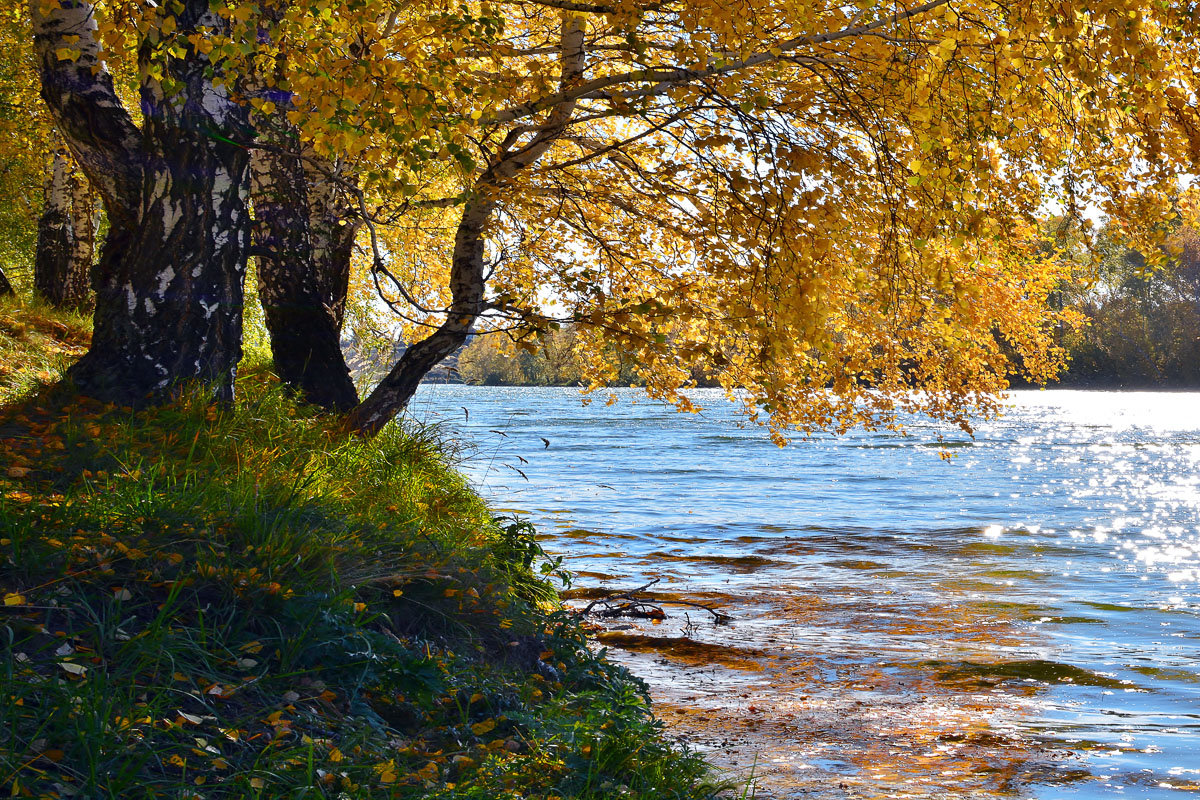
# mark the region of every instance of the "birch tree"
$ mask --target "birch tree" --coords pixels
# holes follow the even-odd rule
[[[122,101],[104,58],[95,3],[75,0],[31,0],[30,7],[44,101],[74,157],[101,198],[110,224],[97,267],[94,331],[90,350],[67,374],[82,391],[97,398],[134,405],[169,396],[180,380],[196,379],[213,385],[216,398],[230,399],[241,346],[243,286],[250,231],[247,198],[250,130],[247,107],[236,100],[236,81],[205,53],[208,37],[218,36],[230,26],[206,0],[169,3],[134,20],[145,28],[138,41],[140,126]],[[159,38],[172,36],[169,49],[154,48]]]
[[[90,306],[90,279],[95,247],[96,214],[92,194],[85,178],[74,169],[63,152],[56,152],[51,159],[44,194],[44,209],[38,221],[38,235],[34,274],[34,290],[50,304],[60,308],[83,310]]]
[[[228,398],[237,353],[243,268],[252,237],[246,204],[253,151],[260,230],[256,241],[281,373],[315,399],[319,373],[341,370],[334,349],[341,279],[324,254],[342,251],[360,226],[375,286],[406,323],[414,344],[349,417],[350,428],[370,436],[404,408],[422,377],[476,330],[504,331],[527,344],[559,325],[576,325],[593,385],[603,384],[612,347],[632,354],[647,390],[686,409],[693,374],[710,374],[774,432],[895,424],[900,411],[920,411],[967,426],[969,412],[992,409],[1014,361],[1039,380],[1062,366],[1050,333],[1061,317],[1045,303],[1064,271],[1036,248],[1036,217],[1050,206],[1078,215],[1089,204],[1126,223],[1131,240],[1165,222],[1195,147],[1195,23],[1168,3],[950,0],[905,4],[703,0],[605,3],[564,0],[412,4],[318,0],[273,4],[187,0],[154,11],[136,3],[33,0],[44,96],[75,157],[101,195],[113,223],[99,267],[95,344],[71,374],[86,392],[124,401],[163,397],[181,379],[214,380]],[[143,121],[126,112],[101,56],[101,44],[135,55]],[[345,409],[353,395],[339,389],[318,402]]]

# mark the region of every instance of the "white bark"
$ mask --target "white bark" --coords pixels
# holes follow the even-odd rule
[[[77,161],[103,199],[111,215],[135,216],[143,163],[142,137],[117,96],[102,56],[101,44],[98,39],[94,3],[83,0],[67,0],[46,4],[41,0],[30,0],[29,7],[42,86],[42,94]]]

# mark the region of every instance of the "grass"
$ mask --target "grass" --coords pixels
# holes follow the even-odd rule
[[[91,322],[81,315],[53,310],[38,300],[29,299],[21,300],[11,297],[0,298],[0,403],[8,402],[30,391],[37,386],[57,380],[66,367],[84,353],[90,341]]]
[[[651,715],[643,683],[590,651],[576,622],[556,605],[549,580],[556,571],[524,523],[494,517],[453,468],[436,432],[390,429],[370,443],[348,437],[289,398],[263,369],[247,371],[236,407],[210,408],[196,396],[140,414],[82,399],[51,382],[87,336],[79,321],[10,302],[0,306],[0,352],[9,368],[0,378],[0,787],[8,796],[106,798],[689,798],[715,796],[704,762],[671,746]]]

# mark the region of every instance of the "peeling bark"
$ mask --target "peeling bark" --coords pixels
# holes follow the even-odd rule
[[[215,398],[231,400],[236,367],[241,355],[242,296],[250,227],[246,203],[249,154],[244,144],[251,138],[247,111],[212,81],[222,76],[221,67],[190,48],[167,63],[166,72],[181,89],[168,97],[162,86],[147,78],[140,87],[144,127],[139,131],[117,96],[103,63],[91,3],[78,0],[43,11],[41,0],[30,2],[44,98],[74,157],[102,197],[111,224],[95,272],[96,305],[91,349],[67,374],[84,394],[133,406],[170,399],[180,381],[197,380],[213,385]],[[206,0],[185,0],[171,5],[181,39],[224,25]],[[59,60],[56,50],[64,48],[82,53],[76,60]]]
[[[348,287],[350,263],[356,227],[348,218],[336,181],[312,164],[313,157],[301,158],[293,153],[298,140],[280,114],[262,127],[271,146],[254,152],[252,179],[259,294],[269,332],[275,369],[280,378],[311,403],[328,410],[348,411],[358,403],[358,397],[339,343]]]
[[[82,310],[90,305],[89,289],[91,268],[94,254],[94,205],[85,179],[76,172],[71,171],[65,153],[55,153],[45,191],[45,208],[39,220],[34,277],[34,291],[55,307]]]

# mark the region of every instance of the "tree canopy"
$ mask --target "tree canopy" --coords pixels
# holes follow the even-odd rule
[[[1200,144],[1196,114],[1194,24],[1187,9],[1172,4],[1053,2],[828,3],[810,0],[420,2],[191,0],[170,2],[31,0],[43,91],[60,130],[109,209],[145,231],[150,214],[161,232],[157,266],[125,263],[153,243],[108,248],[100,265],[98,321],[190,292],[211,324],[209,344],[186,349],[187,365],[213,359],[211,340],[232,341],[240,322],[238,283],[247,258],[276,258],[276,281],[317,273],[297,267],[297,246],[231,247],[248,233],[235,195],[251,182],[244,153],[287,156],[306,174],[303,225],[313,226],[305,247],[320,252],[319,215],[358,240],[367,277],[348,284],[377,291],[416,342],[350,416],[351,426],[370,434],[403,408],[420,378],[475,331],[501,330],[526,343],[571,323],[582,345],[584,377],[598,387],[611,378],[611,348],[632,354],[646,389],[685,408],[692,375],[709,374],[773,432],[894,423],[897,411],[922,411],[966,425],[969,412],[990,409],[1014,362],[1038,381],[1062,366],[1052,331],[1065,317],[1047,301],[1070,267],[1038,245],[1037,216],[1100,208],[1134,245],[1162,232]],[[171,367],[149,347],[122,375],[148,375],[138,386],[151,392],[187,377],[215,378],[227,370]],[[113,354],[154,326],[136,319],[97,339],[111,356],[92,359],[92,373],[112,372]],[[209,289],[189,285],[154,294],[200,258],[217,265]],[[232,185],[234,194],[193,215],[187,208],[197,194],[213,198]],[[250,202],[260,220],[286,181]],[[110,385],[78,369],[85,391]],[[184,223],[207,245],[184,246]],[[198,168],[208,177],[199,186],[180,180]]]

